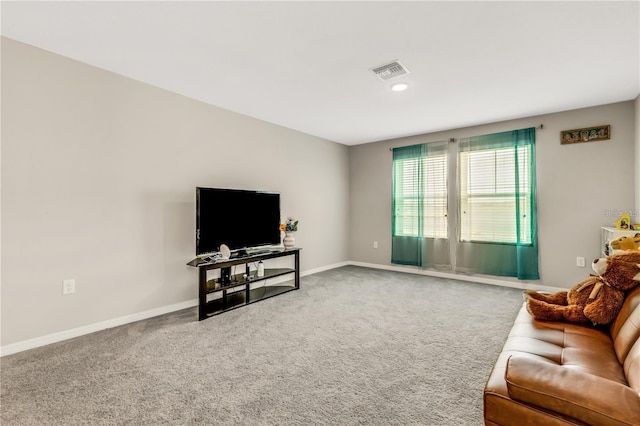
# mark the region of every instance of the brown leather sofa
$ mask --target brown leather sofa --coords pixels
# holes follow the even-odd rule
[[[621,312],[608,328],[600,328],[587,325],[533,320],[524,306],[520,312],[489,378],[484,391],[484,425],[546,425],[640,425],[640,286],[628,294]]]

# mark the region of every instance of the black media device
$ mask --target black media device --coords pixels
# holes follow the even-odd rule
[[[221,268],[220,277],[220,282],[224,285],[232,284],[231,283],[231,267],[226,267],[228,268]]]
[[[272,192],[230,189],[196,187],[196,256],[218,252],[222,244],[226,244],[232,252],[232,257],[246,255],[246,249],[264,246],[280,244],[281,236],[279,228],[280,222],[280,194]]]

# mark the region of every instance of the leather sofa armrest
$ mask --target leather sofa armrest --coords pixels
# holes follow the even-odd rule
[[[577,419],[588,424],[596,426],[621,425],[640,426],[640,396],[629,387],[617,382],[530,357],[513,355],[508,359],[505,377],[510,397],[514,400],[533,405]]]

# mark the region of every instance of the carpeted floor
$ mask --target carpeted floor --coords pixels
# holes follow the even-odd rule
[[[301,289],[199,322],[194,308],[123,326],[5,357],[1,361],[1,425],[428,425],[482,425],[482,389],[522,303],[521,290],[349,266],[302,278]]]

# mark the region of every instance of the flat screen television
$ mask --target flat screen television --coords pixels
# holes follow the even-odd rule
[[[226,244],[232,251],[241,252],[249,248],[280,244],[280,194],[274,192],[196,187],[196,256],[219,252],[221,244]]]

